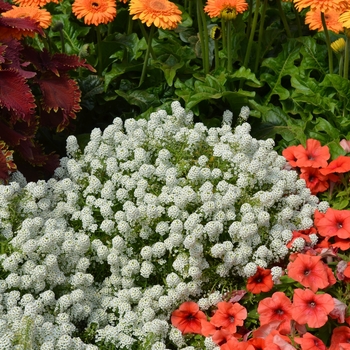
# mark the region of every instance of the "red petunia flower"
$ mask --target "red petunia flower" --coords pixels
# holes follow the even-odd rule
[[[306,148],[302,147],[295,150],[294,153],[297,160],[295,165],[301,168],[304,167],[312,167],[317,168],[321,167],[323,168],[327,167],[330,156],[329,148],[326,146],[321,146],[321,144],[318,140],[312,139],[308,139],[306,143]]]
[[[297,167],[296,162],[298,159],[295,154],[295,151],[299,149],[299,153],[303,151],[304,147],[301,145],[297,145],[299,146],[290,146],[283,150],[282,153],[282,154],[288,162],[292,167]]]
[[[350,210],[338,210],[329,208],[325,214],[321,213],[317,210],[315,211],[314,216],[314,223],[317,229],[319,234],[324,237],[330,236],[328,237],[338,236],[339,238],[346,239],[350,238]]]
[[[326,350],[326,347],[324,343],[318,338],[311,334],[311,333],[308,332],[304,334],[302,338],[293,338],[296,343],[301,345],[301,350]]]
[[[243,342],[245,341],[240,342],[236,339],[230,339],[227,343],[223,344],[220,348],[220,350],[256,350],[256,349],[253,345],[248,342]]]
[[[292,262],[290,262],[287,268],[289,277],[301,283],[305,287],[309,287],[314,293],[319,289],[325,288],[329,286],[328,274],[326,268],[328,266],[321,261],[321,256],[312,256],[308,254],[298,254],[297,258]]]
[[[262,292],[267,292],[271,290],[273,286],[273,282],[272,278],[271,271],[270,269],[264,269],[258,266],[256,274],[248,278],[247,283],[247,290],[252,293],[254,294],[258,294]]]
[[[272,296],[264,299],[259,302],[257,310],[258,311],[260,324],[262,326],[266,324],[270,324],[271,322],[276,320],[281,321],[280,325],[278,327],[279,333],[286,334],[290,333],[291,329],[290,323],[292,319],[292,304],[289,298],[282,292],[275,292]]]
[[[201,334],[201,321],[206,320],[206,316],[203,312],[199,310],[199,307],[197,303],[191,301],[182,303],[178,309],[174,311],[171,316],[171,321],[172,325],[180,330],[183,334],[190,333]]]
[[[316,195],[317,193],[326,191],[329,187],[328,177],[320,172],[321,169],[319,169],[311,167],[303,167],[305,168],[301,168],[300,178],[304,179],[306,183],[306,185],[310,190],[313,195]]]
[[[280,334],[277,330],[273,330],[265,339],[265,349],[272,350],[296,350],[294,346],[291,345],[291,343],[290,339],[286,336]]]
[[[350,343],[350,328],[345,326],[341,326],[334,329],[333,332],[331,339],[331,343],[329,349],[330,350],[339,350],[340,348],[340,344],[343,343]]]
[[[332,297],[328,294],[316,294],[312,291],[308,289],[304,290],[300,289],[294,289],[293,303],[292,316],[294,320],[300,324],[306,324],[312,328],[318,328],[323,326],[328,320],[328,314],[333,310],[335,305]]]
[[[218,308],[215,313],[211,318],[210,322],[217,327],[221,327],[222,329],[226,330],[231,333],[235,333],[237,329],[237,326],[242,326],[244,321],[247,316],[247,310],[242,306],[238,303],[220,302],[217,304]]]
[[[225,329],[217,329],[213,335],[212,334],[212,338],[213,342],[220,346],[232,340],[234,341],[238,339],[235,338],[235,334],[233,334],[227,330]]]
[[[320,169],[321,174],[326,175],[333,173],[344,173],[350,171],[350,157],[348,156],[344,156],[340,155],[342,156],[338,156],[338,158],[330,162],[326,168]]]

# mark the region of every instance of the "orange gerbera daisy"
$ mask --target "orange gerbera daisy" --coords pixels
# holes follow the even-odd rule
[[[201,334],[201,321],[206,321],[206,316],[203,312],[199,310],[198,304],[192,301],[188,301],[180,305],[179,309],[173,311],[171,317],[171,321],[172,325],[180,330],[183,334],[190,333]]]
[[[11,10],[2,13],[3,18],[4,17],[17,18],[23,18],[28,17],[36,21],[40,26],[41,27],[45,29],[49,27],[51,23],[51,14],[45,9],[38,9],[40,8],[26,6],[20,7],[13,6]]]
[[[20,6],[27,7],[42,7],[49,3],[53,2],[54,3],[59,3],[60,0],[14,0],[12,1]]]
[[[78,19],[84,18],[84,23],[88,25],[92,24],[97,26],[102,23],[106,24],[114,20],[116,16],[117,12],[116,7],[116,2],[113,0],[75,0],[72,6],[72,11]]]
[[[340,11],[330,10],[325,13],[324,14],[326,24],[328,29],[336,33],[342,32],[343,30],[343,26],[339,21]],[[311,10],[306,14],[305,23],[305,24],[309,24],[309,28],[312,30],[322,31],[324,30],[321,17],[321,11],[319,10]]]
[[[312,328],[318,328],[323,326],[328,320],[328,314],[333,310],[335,305],[332,296],[328,294],[316,294],[308,289],[304,290],[300,289],[295,289],[294,293],[293,300],[292,316],[294,320],[300,324],[306,324]]]
[[[305,8],[310,7],[312,11],[313,10],[319,10],[325,13],[329,11],[330,10],[340,11],[346,9],[347,5],[347,0],[294,0],[295,7],[296,7],[298,11],[300,11]]]
[[[248,6],[247,2],[244,0],[208,0],[206,6],[204,7],[204,11],[212,18],[217,17],[221,18],[223,14],[229,17],[229,13],[231,13],[235,16],[238,13],[242,13],[247,10]]]
[[[139,19],[149,27],[153,24],[158,28],[169,29],[175,29],[182,20],[180,9],[173,3],[167,0],[130,0],[129,11],[130,15],[133,15],[132,19],[134,20]]]

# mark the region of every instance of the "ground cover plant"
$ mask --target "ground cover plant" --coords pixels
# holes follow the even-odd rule
[[[347,0],[298,0],[290,1],[230,0],[186,1],[150,0],[113,1],[109,0],[13,0],[0,3],[0,177],[4,185],[0,185],[0,349],[214,349],[287,349],[348,349],[350,340],[349,287],[350,275],[349,148],[349,43],[350,9]]]

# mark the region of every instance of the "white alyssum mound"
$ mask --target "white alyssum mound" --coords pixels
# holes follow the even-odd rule
[[[68,157],[62,159],[53,179],[26,184],[19,174],[8,186],[0,186],[0,222],[2,251],[0,257],[0,349],[23,349],[30,345],[34,349],[101,349],[109,344],[118,349],[137,349],[139,345],[149,343],[151,349],[186,348],[184,338],[170,323],[170,314],[184,301],[195,300],[204,311],[221,300],[223,292],[256,272],[257,266],[270,267],[288,255],[287,244],[292,236],[292,231],[310,228],[313,223],[312,216],[319,203],[295,172],[284,169],[285,159],[275,152],[273,140],[256,140],[250,134],[250,125],[245,122],[231,131],[232,112],[225,112],[223,127],[209,129],[201,123],[194,124],[192,114],[185,111],[178,102],[173,102],[171,116],[162,110],[152,114],[149,120],[117,119],[102,132],[98,129],[93,130],[90,141],[82,153],[74,136],[67,139]],[[240,115],[242,121],[247,120],[249,109],[245,108]],[[282,272],[278,266],[273,270],[276,281]],[[213,343],[208,338],[208,349],[212,349]]]

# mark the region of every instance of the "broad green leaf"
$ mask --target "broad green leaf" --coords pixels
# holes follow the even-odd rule
[[[319,71],[322,75],[325,74],[328,68],[327,49],[326,45],[320,45],[316,43],[315,39],[310,36],[303,36],[298,39],[303,45],[300,50],[300,52],[303,56],[300,65],[300,75],[304,75],[309,76],[310,72],[314,70]]]
[[[115,90],[116,94],[125,99],[129,104],[138,106],[140,108],[141,112],[145,112],[150,106],[160,105],[157,95],[151,94],[144,90],[139,90],[128,92],[130,91],[126,92],[121,90]]]
[[[90,75],[81,79],[80,78],[79,85],[82,92],[81,105],[85,107],[90,110],[91,110],[95,107],[94,96],[95,96],[104,92],[103,82],[102,78],[101,78],[96,75]]]
[[[252,73],[250,68],[248,68],[248,69],[242,66],[237,71],[230,75],[229,74],[230,79],[235,80],[239,80],[243,79],[246,80],[246,84],[253,87],[261,87],[262,85],[253,72]]]
[[[151,61],[154,66],[159,68],[163,71],[168,85],[171,86],[173,85],[173,81],[176,75],[176,71],[182,67],[183,67],[184,63],[184,62],[179,61],[175,56],[170,54],[171,55],[167,55],[159,56],[157,60],[153,60]]]
[[[314,125],[313,131],[315,131],[319,133],[324,134],[328,137],[328,140],[337,139],[339,140],[339,130],[333,126],[332,125],[332,124],[323,118],[319,117],[316,120],[315,127]]]
[[[267,105],[273,95],[278,95],[281,100],[287,99],[290,95],[288,90],[281,84],[283,78],[287,76],[293,76],[297,74],[298,70],[294,63],[296,60],[300,58],[300,44],[294,40],[290,40],[287,44],[283,45],[283,50],[277,57],[273,58],[267,58],[262,62],[262,66],[270,69],[270,72],[268,72],[261,74],[260,79],[262,81],[266,81],[272,90],[267,94],[265,100],[265,105]]]
[[[109,85],[112,80],[113,80],[124,73],[125,73],[126,69],[125,66],[120,64],[114,63],[112,66],[111,70],[105,73],[104,78],[104,91],[107,91]]]

